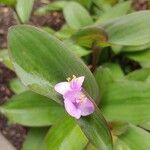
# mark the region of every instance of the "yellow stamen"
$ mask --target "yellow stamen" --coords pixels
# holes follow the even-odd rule
[[[66,79],[69,83],[72,79],[73,80],[77,78],[74,74],[71,79],[71,77],[66,78]]]

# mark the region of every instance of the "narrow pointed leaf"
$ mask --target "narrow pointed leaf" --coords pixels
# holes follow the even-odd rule
[[[22,93],[19,95],[12,97],[12,99],[0,107],[0,112],[4,114],[9,120],[10,122],[17,123],[27,126],[47,126],[53,124],[57,122],[66,115],[62,106],[61,106],[55,102],[46,97],[34,93],[29,91],[25,91],[27,92]]]
[[[81,59],[76,56],[71,50],[67,48],[67,43],[66,45],[51,35],[37,28],[29,26],[23,25],[21,26],[16,26],[11,28],[9,32],[8,39],[9,47],[12,61],[13,61],[16,72],[24,84],[34,91],[40,94],[44,95],[53,99],[60,103],[62,102],[58,96],[58,94],[54,90],[54,85],[61,81],[65,81],[67,77],[72,77],[72,75],[81,76],[85,76],[84,88],[93,99],[98,102],[99,100],[99,94],[98,87],[94,78],[87,66],[83,63]]]

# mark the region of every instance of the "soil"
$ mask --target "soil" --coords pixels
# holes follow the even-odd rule
[[[9,124],[6,117],[1,114],[0,115],[0,132],[15,146],[17,150],[21,150],[22,146],[23,143],[27,133],[27,128],[24,127],[18,124]],[[44,5],[43,0],[37,0],[34,5],[32,14],[29,24],[40,27],[40,26],[44,26],[54,28],[52,29],[57,30],[61,28],[61,27],[64,23],[64,18],[62,14],[62,12],[54,12],[48,13],[43,16],[38,16],[34,15],[34,10],[43,5]],[[10,8],[3,5],[0,5],[0,50],[3,49],[7,48],[7,36],[8,28],[12,26],[17,24],[17,21],[15,20],[14,13],[13,9]],[[6,102],[14,94],[9,87],[9,81],[15,77],[16,77],[15,73],[8,69],[1,63],[0,64],[0,105]],[[48,1],[53,1],[51,0],[50,0]]]

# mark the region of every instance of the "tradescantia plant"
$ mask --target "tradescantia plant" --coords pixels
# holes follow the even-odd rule
[[[150,149],[150,135],[148,131],[150,130],[150,73],[148,56],[149,52],[150,34],[150,11],[142,11],[125,15],[121,17],[112,16],[107,12],[102,19],[93,24],[92,18],[83,22],[78,14],[67,20],[68,25],[74,28],[71,33],[71,37],[59,41],[60,33],[49,33],[35,27],[27,25],[17,25],[9,29],[8,38],[9,54],[12,64],[6,59],[10,68],[14,70],[22,82],[17,79],[13,80],[10,85],[17,94],[6,103],[0,106],[0,112],[6,116],[11,123],[18,123],[30,128],[24,145],[23,150],[91,150],[146,150]],[[84,55],[79,55],[77,48],[93,49],[92,53],[94,60],[91,70],[95,73],[92,73],[87,65],[78,57]],[[120,67],[120,61],[118,57],[120,54],[129,59],[137,61],[143,67],[134,71],[126,67]],[[74,2],[70,2],[65,8],[64,13],[74,6],[78,7],[79,5]],[[108,57],[110,48],[115,60],[110,62]],[[83,59],[88,65],[90,55]],[[90,17],[86,12],[82,10],[83,14]],[[84,9],[80,6],[78,9]],[[105,18],[113,18],[108,20]]]

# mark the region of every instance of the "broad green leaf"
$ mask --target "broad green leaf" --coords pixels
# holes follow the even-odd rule
[[[21,150],[31,150],[31,146],[32,148],[32,150],[43,150],[43,142],[45,137],[48,130],[48,128],[30,128],[25,139],[25,141],[23,145],[23,149]]]
[[[67,23],[71,28],[76,29],[80,29],[78,28],[83,27],[89,25],[93,23],[92,19],[88,12],[83,6],[76,2],[68,2],[68,3],[65,7],[63,11],[65,19]]]
[[[0,112],[4,114],[9,120],[9,121],[13,123],[18,123],[27,126],[47,126],[56,123],[62,118],[66,115],[65,114],[63,107],[58,104],[50,99],[35,93],[28,91],[24,92],[19,95],[15,96],[9,101],[0,107]]]
[[[64,40],[64,45],[65,43],[68,47],[68,48],[73,50],[76,55],[80,57],[85,56],[93,52],[89,50],[87,50],[87,49],[76,44],[74,44],[66,40],[65,42]]]
[[[106,68],[102,66],[100,67],[98,67],[95,73],[95,77],[99,87],[99,89],[101,93],[101,96],[104,91],[108,86],[108,85],[113,83],[114,82],[111,72],[109,68]]]
[[[106,43],[108,39],[107,40],[107,35],[105,31],[101,28],[100,27],[96,27],[90,26],[91,27],[86,27],[79,30],[76,33],[75,32],[71,38],[71,40],[75,43],[79,44],[79,45],[91,48],[93,45],[93,43],[102,46],[105,44],[107,45],[107,43]]]
[[[86,148],[85,150],[98,150],[93,144],[89,143]]]
[[[15,94],[19,94],[25,91],[27,91],[28,88],[24,86],[18,78],[14,78],[16,79],[12,79],[9,84],[10,88]]]
[[[87,139],[74,119],[70,117],[68,117],[66,118],[55,125],[51,128],[50,129],[45,139],[44,145],[45,149],[43,150],[83,150],[86,145],[88,141]]]
[[[111,7],[110,3],[109,2],[111,1],[106,0],[108,1],[104,0],[92,0],[95,5],[104,11],[106,11],[110,9]]]
[[[5,4],[10,6],[14,6],[16,4],[16,0],[0,0],[0,4]]]
[[[89,140],[96,148],[104,150],[112,150],[112,138],[108,127],[106,122],[103,117],[99,109],[95,106],[95,110],[96,109],[94,113],[88,116],[80,118],[78,121],[79,124],[82,130],[86,136]]]
[[[133,46],[122,46],[121,51],[124,52],[133,52],[142,51],[150,48],[150,43],[147,43],[143,45]]]
[[[142,129],[141,129],[138,127],[131,125],[130,126],[126,132],[120,136],[119,135],[119,140],[117,142],[114,147],[114,150],[146,150],[150,149],[150,133]]]
[[[71,28],[67,25],[64,25],[60,30],[55,33],[56,37],[59,37],[57,38],[64,40],[62,39],[66,39],[70,38],[75,31],[75,30]]]
[[[92,1],[90,0],[76,0],[77,2],[84,6],[88,9],[90,9],[92,6]]]
[[[38,93],[46,96],[53,99],[60,103],[62,103],[59,97],[57,92],[54,91],[54,85],[60,82],[65,81],[67,77],[72,77],[72,75],[81,76],[85,76],[84,88],[89,95],[97,102],[99,101],[99,93],[97,84],[94,77],[88,68],[79,57],[76,56],[67,46],[57,39],[51,35],[37,28],[29,26],[24,25],[20,26],[16,26],[11,28],[8,35],[8,42],[12,61],[13,61],[16,72],[20,78],[22,82],[32,90]]]
[[[59,11],[63,9],[68,2],[66,1],[60,0],[62,1],[55,1],[48,4],[37,9],[35,12],[36,15],[43,15],[50,11]]]
[[[94,74],[100,90],[101,96],[102,94],[105,90],[106,88],[107,90],[108,85],[113,83],[114,82],[122,79],[123,77],[123,73],[119,65],[114,63],[107,63],[103,65],[99,67],[98,67]]]
[[[141,126],[141,127],[145,129],[150,131],[150,121],[146,122],[143,123],[139,125]]]
[[[115,5],[111,8],[106,11],[101,15],[100,16],[96,22],[96,24],[100,24],[103,23],[108,20],[114,18],[121,16],[127,13],[130,9],[131,1],[125,1],[127,2],[122,2]]]
[[[132,46],[144,45],[145,44],[150,43],[150,11],[139,11],[141,12],[137,12],[120,17],[106,22],[102,25],[101,25],[107,33],[108,35],[108,42],[111,44],[121,45]]]
[[[130,80],[144,81],[146,81],[150,75],[150,69],[149,68],[145,68],[143,69],[139,69],[132,72],[125,76],[125,78],[129,79]]]
[[[16,9],[18,15],[21,21],[21,22],[25,23],[26,21],[27,23],[30,17],[33,5],[34,1],[35,0],[17,0]]]
[[[101,100],[102,98],[102,105],[101,103],[102,109],[102,111],[107,120],[111,121],[130,122],[136,124],[138,124],[150,120],[150,100],[149,102],[150,96],[150,87],[149,83],[147,83],[139,81],[134,81],[122,80],[109,85],[103,94]]]
[[[7,67],[12,70],[13,70],[13,65],[9,57],[8,50],[6,49],[2,50],[0,52],[0,61]]]
[[[150,49],[147,49],[147,50],[136,52],[131,53],[127,53],[126,56],[127,57],[133,60],[138,62],[143,68],[149,68],[150,66]]]

